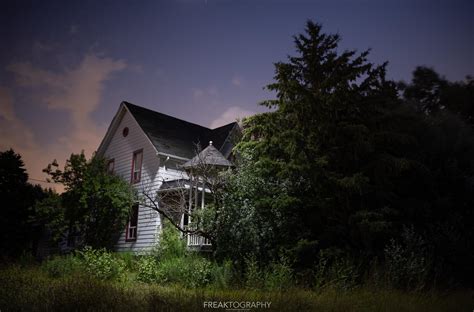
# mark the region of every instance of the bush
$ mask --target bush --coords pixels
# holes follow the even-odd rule
[[[225,261],[220,265],[216,263],[213,264],[211,274],[212,284],[215,288],[220,289],[225,289],[229,287],[233,276],[232,266],[232,262],[230,261]]]
[[[137,256],[132,252],[119,252],[114,255],[119,259],[123,260],[125,265],[126,270],[130,271],[134,271],[137,270],[137,266],[136,268],[137,262]]]
[[[271,263],[268,270],[264,274],[265,278],[264,282],[265,288],[272,290],[284,290],[290,288],[293,284],[293,271],[286,260],[284,258],[279,262],[275,262]]]
[[[50,277],[61,277],[73,274],[79,272],[81,272],[83,267],[81,261],[76,257],[72,255],[62,257],[58,256],[46,261],[42,264],[42,269],[47,272]]]
[[[137,267],[138,273],[136,278],[139,281],[147,283],[157,282],[158,278],[158,266],[157,262],[155,258],[151,256],[142,256],[138,261]]]
[[[163,229],[160,236],[160,241],[155,250],[155,254],[157,258],[161,260],[166,259],[185,257],[188,251],[187,252],[186,242],[181,238],[179,233],[169,222],[165,222]]]
[[[329,287],[333,287],[340,290],[347,290],[353,288],[356,284],[358,277],[357,269],[351,260],[344,256],[340,250],[328,249],[324,250],[321,250],[319,254],[319,260],[314,270],[314,287],[318,289]]]
[[[245,272],[245,284],[247,288],[253,289],[257,289],[262,287],[263,285],[263,276],[258,266],[258,263],[254,257],[246,259],[245,264],[246,267]]]
[[[77,252],[81,255],[86,271],[91,274],[97,278],[102,280],[106,280],[118,278],[122,277],[125,270],[125,262],[121,259],[116,258],[112,253],[108,252],[104,249],[100,249],[96,250],[89,247],[85,247],[83,251]]]
[[[391,286],[404,289],[421,289],[425,287],[430,269],[430,264],[427,260],[427,250],[423,238],[415,233],[413,228],[404,228],[400,242],[392,239],[385,249],[385,260],[387,279]]]
[[[176,258],[166,258],[158,262],[155,281],[165,283],[174,283],[193,288],[209,285],[212,280],[212,263],[203,257],[188,255],[188,256]]]
[[[205,258],[201,257],[197,255],[187,257],[188,267],[190,271],[187,276],[186,281],[187,286],[192,287],[192,288],[206,286],[210,284],[212,277],[212,268],[213,266],[211,262]]]

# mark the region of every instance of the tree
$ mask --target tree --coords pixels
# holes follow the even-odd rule
[[[414,231],[429,237],[436,262],[448,264],[443,270],[444,277],[448,271],[460,281],[472,269],[466,264],[473,259],[472,236],[472,217],[474,169],[473,132],[448,110],[436,113],[438,90],[444,89],[437,76],[425,71],[422,91],[413,93],[419,98],[399,98],[396,84],[384,78],[386,65],[376,66],[366,60],[369,52],[337,51],[339,36],[324,34],[320,25],[308,21],[305,33],[295,37],[297,55],[288,57],[288,63],[275,63],[275,82],[266,87],[276,93],[276,99],[262,102],[272,111],[251,117],[244,123],[243,140],[237,147],[237,152],[243,155],[251,155],[250,171],[237,170],[237,178],[244,190],[258,189],[244,194],[235,189],[235,207],[249,208],[253,219],[265,222],[250,222],[250,232],[270,239],[265,246],[259,259],[268,262],[283,254],[291,258],[296,269],[305,269],[314,265],[320,250],[328,248],[342,250],[350,257],[358,259],[366,269],[369,261],[375,257],[383,259],[384,250],[391,238],[400,238],[405,227],[413,227]],[[229,237],[239,239],[238,235],[229,232]],[[261,179],[266,183],[255,183],[255,178]],[[459,243],[454,243],[453,237],[459,237]],[[461,260],[447,254],[457,254]],[[421,112],[414,107],[425,107]]]
[[[2,201],[0,212],[0,253],[5,257],[14,257],[19,256],[23,251],[31,252],[33,247],[33,242],[37,235],[38,229],[28,221],[33,213],[32,208],[36,201],[44,198],[44,193],[40,186],[36,185],[32,185],[28,183],[28,175],[24,167],[24,163],[19,154],[15,153],[13,149],[11,149],[0,153],[0,197]]]
[[[42,212],[42,218],[49,213],[49,229],[55,229],[55,236],[60,237],[65,234],[76,235],[82,239],[81,245],[88,245],[94,248],[107,248],[111,249],[117,240],[119,235],[124,228],[132,205],[136,199],[134,192],[129,183],[117,176],[107,172],[107,160],[94,156],[88,162],[83,152],[79,154],[72,154],[66,162],[64,169],[60,170],[55,160],[44,170],[52,180],[65,186],[65,192],[60,195],[60,199],[54,197],[49,197],[37,206]]]
[[[440,76],[434,69],[421,66],[414,70],[411,82],[408,84],[401,82],[400,85],[403,92],[404,99],[412,104],[420,111],[426,114],[435,114],[443,110],[446,110],[459,116],[466,122],[472,126],[474,125],[474,81],[472,77],[467,76],[465,81],[451,82]]]
[[[359,54],[353,51],[336,52],[340,36],[323,34],[319,25],[308,21],[305,34],[294,37],[298,55],[289,57],[288,63],[275,63],[275,82],[266,87],[277,94],[277,99],[265,101],[261,104],[275,110],[250,118],[245,125],[243,142],[238,147],[239,151],[250,150],[255,156],[255,164],[266,179],[285,186],[287,195],[276,201],[269,197],[266,205],[278,210],[279,239],[273,249],[290,249],[300,241],[318,242],[324,247],[335,243],[343,245],[349,244],[347,223],[355,205],[361,206],[361,196],[367,191],[369,179],[362,169],[373,147],[367,137],[373,126],[367,117],[382,114],[381,110],[397,101],[395,85],[385,79],[385,65],[375,66],[367,61],[368,50]]]

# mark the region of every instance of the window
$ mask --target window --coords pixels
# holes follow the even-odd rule
[[[138,218],[139,204],[137,203],[132,206],[129,218],[129,220],[127,224],[126,233],[126,241],[128,242],[132,241],[136,241],[137,237]]]
[[[107,167],[107,171],[109,174],[113,174],[114,172],[114,159],[110,159],[109,161],[108,159]]]
[[[136,150],[133,154],[132,165],[131,179],[131,183],[136,183],[140,182],[141,176],[142,164],[143,154],[143,150],[141,149],[137,151]]]
[[[123,137],[127,137],[129,132],[129,128],[127,127],[125,127],[122,132]]]

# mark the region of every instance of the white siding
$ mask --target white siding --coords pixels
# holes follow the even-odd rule
[[[176,164],[173,159],[161,158],[161,164],[156,150],[131,114],[124,107],[117,117],[118,119],[118,125],[111,137],[103,152],[104,156],[109,159],[114,159],[114,173],[122,177],[127,181],[131,181],[131,176],[133,153],[138,150],[143,149],[143,156],[141,178],[139,183],[134,184],[140,194],[145,192],[151,196],[155,196],[158,189],[163,181],[186,178],[186,174],[176,168]],[[132,251],[137,252],[149,250],[157,244],[159,240],[159,235],[161,228],[161,219],[159,214],[153,209],[140,205],[139,208],[138,219],[137,240],[132,242],[125,242],[125,233],[126,229],[124,229],[116,245],[116,251]],[[127,136],[123,137],[122,132],[125,127],[129,127],[129,132]]]
[[[122,113],[122,117],[117,128],[104,152],[104,156],[109,159],[114,159],[114,170],[116,174],[122,177],[127,181],[131,181],[131,170],[133,154],[136,150],[143,149],[143,155],[141,181],[135,184],[140,194],[144,189],[148,192],[153,193],[159,185],[156,178],[159,170],[159,160],[156,155],[156,151],[144,133],[128,111],[124,110]],[[125,242],[125,228],[116,246],[117,251],[141,251],[152,248],[156,244],[161,223],[159,215],[156,211],[140,205],[138,216],[138,224],[137,237],[136,241],[130,242]],[[125,137],[121,134],[124,127],[129,127],[129,134]]]

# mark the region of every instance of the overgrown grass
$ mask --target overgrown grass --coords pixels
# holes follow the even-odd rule
[[[124,311],[194,311],[212,310],[203,308],[204,302],[213,301],[266,301],[271,302],[270,309],[260,309],[266,311],[431,311],[471,311],[474,306],[474,294],[471,290],[445,293],[435,292],[416,292],[410,293],[397,290],[385,290],[363,287],[345,291],[327,288],[319,292],[293,288],[282,291],[269,291],[250,289],[184,288],[177,285],[162,286],[158,284],[147,284],[138,282],[124,283],[118,280],[103,281],[84,273],[78,272],[53,278],[44,270],[37,266],[23,267],[13,265],[0,269],[0,310],[5,311]]]
[[[294,272],[286,257],[264,266],[253,258],[248,259],[243,272],[234,271],[231,261],[218,263],[188,250],[179,236],[169,228],[163,232],[161,245],[148,255],[123,254],[85,248],[72,255],[51,258],[40,265],[22,261],[17,265],[10,265],[0,269],[0,311],[122,311],[193,311],[212,310],[204,307],[204,302],[270,302],[270,311],[469,311],[474,307],[474,293],[470,291],[447,292],[423,291],[419,288],[410,292],[397,289],[390,278],[400,276],[419,276],[412,274],[399,275],[406,262],[398,248],[392,253],[397,265],[396,275],[392,274],[385,278],[375,278],[378,274],[372,274],[372,279],[357,282],[359,276],[355,264],[334,252],[321,252],[319,262],[308,275],[313,278],[305,287],[298,286]]]

